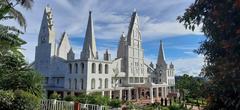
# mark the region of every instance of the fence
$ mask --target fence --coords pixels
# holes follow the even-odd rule
[[[75,105],[77,104],[73,102],[64,101],[54,100],[42,100],[41,103],[41,110],[109,110],[109,107],[107,106],[102,106],[91,104],[83,104],[79,103],[76,105],[80,105],[78,106]]]

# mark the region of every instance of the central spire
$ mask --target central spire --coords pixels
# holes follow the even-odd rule
[[[140,42],[137,44],[133,42],[141,41],[141,33],[139,27],[140,27],[139,24],[139,19],[138,15],[136,11],[136,8],[132,14],[131,20],[129,26],[128,34],[127,37],[127,41],[129,46],[134,46],[134,45],[140,48],[141,46],[141,42]],[[136,40],[138,41],[135,41]]]
[[[81,59],[97,59],[97,55],[96,44],[93,25],[92,15],[91,17],[92,12],[90,11],[89,10],[89,15],[87,27],[85,36],[83,48],[81,54]]]

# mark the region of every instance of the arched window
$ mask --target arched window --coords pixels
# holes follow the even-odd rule
[[[69,77],[69,89],[73,88],[71,86],[71,79]]]
[[[102,87],[102,80],[103,79],[99,78],[99,89],[103,88]]]
[[[75,73],[78,73],[78,65],[79,64],[75,63]]]
[[[72,64],[69,64],[69,72],[71,75],[72,71]]]
[[[94,77],[91,81],[91,89],[95,89],[95,80]]]
[[[81,89],[83,89],[84,84],[84,80],[82,78],[81,80]]]
[[[105,88],[108,88],[108,79],[106,77],[105,82]]]
[[[105,74],[108,74],[108,64],[105,64]]]
[[[83,75],[84,71],[84,63],[81,63],[81,72]]]
[[[99,66],[98,70],[99,68],[99,72],[101,75],[102,71],[102,64],[100,62]]]
[[[75,90],[77,90],[77,79],[74,80],[75,84]]]
[[[96,73],[96,64],[94,63],[92,63],[92,73]]]

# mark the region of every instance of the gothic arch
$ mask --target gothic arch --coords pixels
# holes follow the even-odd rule
[[[74,79],[75,86],[75,90],[77,90],[77,79]]]
[[[81,63],[81,72],[83,75],[84,71],[84,63]]]
[[[105,74],[108,74],[109,67],[108,64],[105,64]]]
[[[82,78],[80,84],[81,82],[81,88],[83,91],[84,81],[84,80]]]
[[[69,89],[73,88],[71,86],[71,79],[69,77]]]
[[[108,88],[108,80],[109,79],[105,78],[105,88]]]
[[[75,63],[75,73],[78,73],[78,65],[79,64]]]
[[[95,80],[96,79],[92,78],[91,83],[91,89],[95,89]]]
[[[92,73],[96,73],[96,64],[94,63],[92,63]]]
[[[100,74],[102,73],[102,64],[100,62],[99,67],[98,69]]]
[[[102,87],[102,80],[103,79],[99,78],[99,89],[103,88]]]
[[[70,62],[69,67],[69,72],[71,75],[72,71],[72,64]]]

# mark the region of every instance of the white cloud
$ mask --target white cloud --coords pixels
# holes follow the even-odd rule
[[[184,35],[193,34],[198,35],[202,35],[202,31],[201,33],[200,28],[196,28],[196,30],[194,32],[190,30],[186,30],[183,25],[177,22],[178,21],[167,22],[169,21],[165,22],[152,22],[150,21],[146,23],[145,24],[142,28],[142,30],[143,36],[147,36],[148,38],[146,39],[151,39],[148,37],[152,37],[152,39],[153,39],[160,36],[169,36]]]
[[[172,61],[175,66],[175,68],[177,75],[190,74],[188,75],[198,76],[204,63],[203,62],[204,57],[202,56],[196,56],[198,57],[186,58],[180,58]]]

